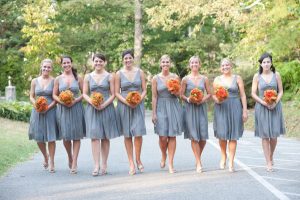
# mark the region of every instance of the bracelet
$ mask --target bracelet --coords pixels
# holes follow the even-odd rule
[[[189,97],[188,99],[187,97],[187,102],[190,103]]]

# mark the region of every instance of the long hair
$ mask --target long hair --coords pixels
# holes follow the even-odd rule
[[[76,80],[78,80],[77,69],[73,68],[73,65],[72,68],[71,67],[73,75]],[[73,62],[71,57],[67,55],[62,55],[64,56],[61,56],[60,60],[62,65],[62,63],[64,58],[70,59],[71,63]]]
[[[275,71],[275,66],[273,64],[272,58],[271,54],[270,54],[266,52],[267,53],[262,54],[258,61],[260,63],[259,68],[259,73],[260,75],[263,71],[263,69],[261,65],[264,59],[266,58],[270,58],[271,62],[271,66],[270,69],[274,74],[276,70]]]

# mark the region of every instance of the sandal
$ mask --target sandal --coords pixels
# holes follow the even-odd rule
[[[132,176],[136,174],[136,172],[134,168],[129,170],[129,175],[131,175]]]
[[[55,168],[53,167],[52,169],[50,166],[49,171],[49,173],[55,173]]]
[[[77,168],[72,169],[70,170],[70,174],[77,174]]]
[[[106,169],[102,169],[101,171],[101,175],[107,175],[107,170]]]
[[[176,173],[177,171],[173,168],[169,168],[169,173],[172,174]]]
[[[94,170],[92,173],[92,177],[93,175],[94,177],[99,175],[99,168],[98,170]]]
[[[142,164],[138,164],[140,165],[137,165],[138,170],[142,173],[144,172],[144,166]]]

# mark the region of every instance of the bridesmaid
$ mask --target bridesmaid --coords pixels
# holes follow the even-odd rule
[[[206,102],[210,99],[211,95],[209,81],[207,77],[199,73],[199,69],[201,66],[201,59],[197,56],[192,56],[189,61],[189,67],[192,72],[182,79],[182,85],[181,96],[184,101],[184,120],[185,124],[184,137],[190,139],[193,152],[195,156],[196,162],[196,172],[201,173],[202,171],[201,155],[206,144],[206,140],[208,139],[208,126],[207,107]],[[189,98],[191,90],[197,88],[201,90],[204,95],[206,91],[206,94],[200,103],[192,102],[192,99]]]
[[[153,77],[152,84],[152,121],[154,124],[155,129],[155,133],[159,135],[159,144],[162,154],[160,165],[161,168],[164,168],[167,156],[167,150],[169,155],[169,173],[175,173],[176,171],[173,165],[174,156],[176,148],[176,136],[181,135],[183,127],[182,126],[182,109],[179,100],[180,95],[180,91],[175,94],[170,93],[166,85],[167,81],[172,78],[180,81],[179,77],[169,71],[171,64],[171,58],[167,55],[163,55],[160,59],[160,64],[161,72]]]
[[[219,101],[215,94],[213,95],[213,99],[215,103],[214,110],[214,120],[213,125],[215,137],[219,138],[219,143],[221,150],[221,154],[220,169],[225,169],[227,156],[226,153],[227,143],[229,150],[229,171],[234,173],[234,160],[236,149],[237,144],[237,140],[242,137],[244,129],[243,124],[247,119],[247,106],[243,80],[240,76],[232,74],[232,64],[230,60],[225,58],[221,62],[221,69],[222,75],[215,78],[213,85],[215,89],[219,86],[222,86],[228,89],[229,97],[223,101]]]
[[[41,62],[41,71],[40,76],[32,80],[31,84],[30,95],[30,100],[34,107],[32,111],[30,119],[29,134],[29,139],[32,140],[32,139],[36,140],[38,146],[43,155],[44,159],[43,167],[47,170],[49,166],[49,172],[54,173],[55,171],[54,160],[56,144],[55,141],[59,139],[58,129],[56,122],[56,102],[52,100],[52,95],[54,83],[54,78],[50,74],[52,70],[52,60],[46,59]],[[47,99],[48,109],[43,112],[37,112],[35,108],[36,97],[42,96]],[[48,147],[49,155],[47,154],[46,142],[48,142]],[[49,157],[50,155],[50,168],[49,165]]]
[[[101,174],[103,175],[107,174],[107,161],[109,152],[110,144],[110,139],[120,136],[117,126],[116,119],[115,109],[113,103],[115,97],[114,90],[114,75],[109,73],[104,69],[107,63],[105,55],[99,54],[95,54],[93,57],[94,72],[85,75],[83,87],[83,97],[89,103],[86,107],[85,115],[86,133],[88,138],[91,138],[93,158],[94,160],[94,170],[92,173],[93,176],[98,176],[100,167],[99,165],[100,159],[100,151],[102,158]],[[103,103],[96,107],[92,103],[90,96],[93,92],[98,92],[102,94],[104,98]],[[101,150],[100,147],[100,139],[101,141]]]
[[[120,126],[120,134],[124,135],[124,140],[127,153],[129,161],[129,175],[133,175],[136,173],[135,169],[135,165],[133,159],[133,144],[132,137],[134,137],[134,144],[136,160],[137,167],[140,172],[144,172],[144,167],[141,160],[142,136],[146,135],[144,99],[146,95],[146,82],[144,72],[140,69],[134,66],[133,59],[134,59],[134,55],[132,50],[125,50],[122,54],[123,68],[119,70],[116,74],[115,83],[115,92],[118,102],[116,110],[117,116],[117,121]],[[132,91],[138,91],[141,95],[141,101],[138,105],[134,106],[128,103],[126,99],[127,94]]]
[[[252,85],[252,98],[256,101],[255,110],[255,136],[262,138],[262,145],[266,161],[267,167],[267,171],[273,171],[272,164],[273,166],[273,156],[277,143],[277,139],[280,135],[285,134],[285,129],[283,116],[282,112],[281,99],[283,95],[283,88],[281,78],[279,73],[275,72],[275,68],[272,62],[272,57],[269,53],[265,53],[258,60],[260,64],[258,73],[254,75]],[[278,95],[275,104],[269,105],[263,100],[264,91],[268,89],[273,89],[277,91]],[[259,94],[257,96],[257,89]]]
[[[63,73],[56,78],[54,84],[53,94],[53,98],[59,103],[57,107],[56,116],[60,135],[63,139],[63,142],[68,156],[70,172],[72,174],[77,174],[77,160],[80,148],[80,141],[85,135],[85,124],[83,110],[82,100],[83,96],[78,93],[83,90],[82,89],[83,82],[82,78],[78,76],[76,70],[72,66],[72,58],[68,56],[61,56],[61,64],[63,69]],[[69,90],[73,93],[75,98],[71,104],[69,105],[64,104],[59,98],[59,93],[66,90]]]

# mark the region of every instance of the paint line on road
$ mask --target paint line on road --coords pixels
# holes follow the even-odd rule
[[[279,169],[281,170],[294,171],[300,172],[300,170],[298,169],[285,168],[279,167],[273,167],[274,170]],[[258,165],[248,165],[249,167],[254,168],[266,168],[266,166]]]
[[[300,163],[300,161],[296,160],[281,159],[276,159],[276,161],[290,162],[295,163]],[[238,156],[236,157],[243,158],[251,159],[260,160],[265,160],[265,158],[261,158],[246,156]]]
[[[300,194],[296,193],[284,192],[285,194],[293,196],[297,196],[300,197]]]
[[[294,180],[281,178],[273,177],[265,176],[261,176],[264,178],[269,179],[282,181],[293,182],[300,183],[300,181],[298,180]]]
[[[235,164],[236,163],[241,167],[250,175],[255,179],[267,189],[274,195],[281,200],[289,200],[289,196],[288,198],[284,193],[280,191],[267,181],[261,176],[259,175],[249,167],[245,164],[236,158],[235,160]],[[219,146],[215,143],[209,140],[208,141],[209,145],[210,144],[220,151],[220,150]]]
[[[295,152],[291,153],[281,153],[281,152],[278,154],[291,155],[300,155],[300,153],[293,153]]]

